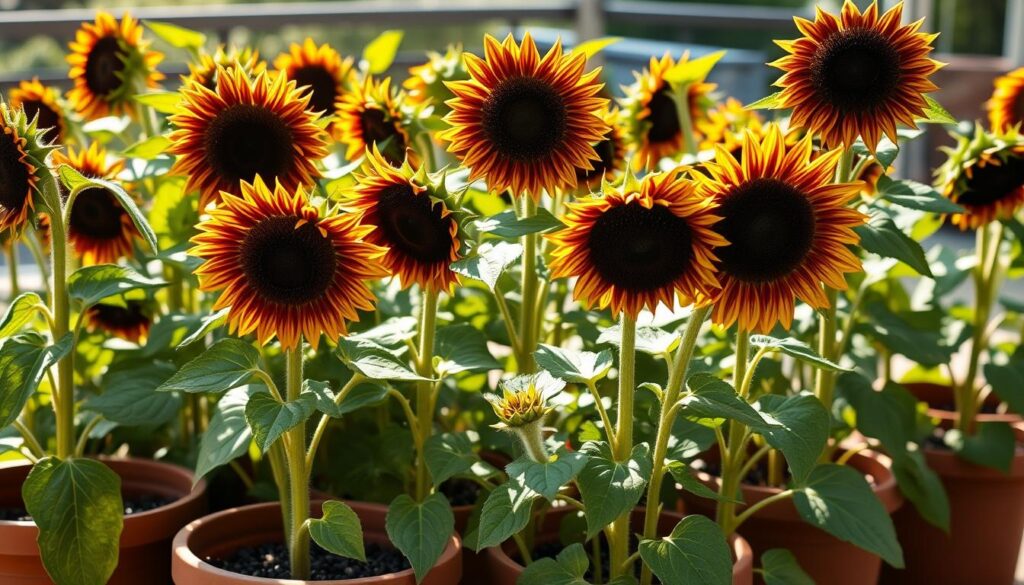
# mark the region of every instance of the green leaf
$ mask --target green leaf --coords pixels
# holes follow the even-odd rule
[[[561,487],[565,486],[578,475],[587,463],[587,457],[584,453],[562,450],[545,463],[538,463],[526,457],[519,458],[508,465],[506,469],[510,481],[536,492],[548,500],[553,502]]]
[[[880,391],[875,391],[870,380],[859,373],[846,373],[837,378],[837,387],[856,413],[856,428],[867,437],[877,439],[889,454],[895,456],[905,452],[908,444],[916,440],[917,399],[902,387],[894,384],[888,384]]]
[[[338,501],[328,501],[323,504],[323,515],[321,519],[310,519],[309,530],[312,540],[325,550],[337,555],[366,562],[361,523],[356,513],[345,503]]]
[[[170,115],[174,114],[178,112],[178,107],[182,100],[182,95],[177,92],[151,92],[133,96],[134,101],[147,106],[160,113]]]
[[[616,462],[609,445],[604,442],[590,442],[583,445],[582,452],[590,457],[587,464],[579,474],[577,480],[585,508],[588,530],[588,539],[594,537],[607,525],[623,514],[631,510],[638,504],[652,470],[651,459],[648,445],[644,442],[633,447],[629,460],[622,462]]]
[[[778,351],[807,363],[819,369],[831,371],[849,371],[848,369],[838,365],[822,357],[806,343],[792,337],[779,338],[763,335],[752,335],[750,339],[750,345],[759,348],[765,347],[773,351]]]
[[[374,75],[379,75],[385,73],[393,63],[404,34],[401,30],[386,30],[368,44],[363,51],[363,58],[366,62],[367,73]]]
[[[732,581],[732,553],[723,533],[716,523],[705,516],[693,515],[683,518],[668,537],[655,540],[642,540],[639,546],[640,556],[662,583],[699,583],[705,585],[730,585]]]
[[[985,380],[991,384],[993,390],[1000,399],[1008,404],[1010,411],[1019,414],[1024,414],[1024,364],[1010,362],[1012,363],[999,365],[991,363],[985,364],[984,369]]]
[[[474,225],[479,232],[492,234],[502,238],[518,238],[525,235],[535,233],[546,233],[559,230],[566,226],[545,209],[539,208],[536,215],[522,219],[518,218],[514,210],[506,210],[496,215],[481,219],[474,220]]]
[[[434,434],[426,441],[424,449],[424,456],[426,464],[435,487],[439,487],[444,482],[454,476],[469,471],[472,466],[480,460],[473,450],[473,444],[466,432],[460,433],[448,433]]]
[[[39,529],[38,544],[43,563],[50,578],[58,585],[88,585],[106,583],[118,564],[119,540],[123,525],[123,509],[120,477],[104,464],[91,459],[72,459],[64,461],[49,456],[35,465],[22,486],[22,496],[28,511]]]
[[[950,447],[962,458],[977,465],[992,468],[1008,474],[1014,457],[1016,440],[1014,430],[1007,422],[986,422],[977,424],[977,431],[973,434],[967,435],[956,429],[947,430],[944,436],[945,443]]]
[[[31,322],[36,313],[39,309],[37,305],[46,305],[39,295],[33,292],[24,292],[17,296],[10,304],[0,321],[0,339],[4,339],[21,332],[24,327]]]
[[[151,160],[163,154],[171,144],[170,139],[163,135],[156,135],[134,144],[130,146],[122,153],[124,157],[145,160]]]
[[[317,403],[316,397],[310,393],[302,394],[294,401],[279,402],[276,398],[268,393],[261,393],[251,396],[245,410],[245,417],[253,433],[254,440],[261,453],[266,453],[274,443],[286,432],[299,425],[304,424],[316,409]]]
[[[673,84],[683,86],[704,81],[710,73],[713,68],[726,53],[726,51],[717,51],[692,60],[684,61],[677,64],[664,73],[664,79]]]
[[[853,146],[853,151],[857,154],[864,157],[872,157],[884,169],[888,169],[892,165],[899,153],[899,146],[886,136],[883,136],[880,141],[875,147],[874,154],[869,150],[862,139],[857,140]]]
[[[761,559],[763,570],[763,578],[766,585],[815,585],[814,580],[804,572],[791,552],[785,549],[770,549],[762,554]]]
[[[574,47],[570,53],[571,55],[583,54],[588,60],[609,46],[621,41],[623,37],[602,37],[582,42]]]
[[[223,395],[216,404],[214,412],[206,431],[202,435],[196,465],[195,481],[197,482],[213,470],[246,454],[252,439],[252,434],[245,417],[245,408],[251,395],[267,391],[263,385],[247,385],[232,389]]]
[[[498,242],[494,244],[488,242],[478,245],[474,255],[457,261],[450,266],[451,270],[461,275],[484,282],[492,290],[496,290],[498,280],[507,268],[515,263],[522,254],[523,249],[520,244],[505,242]]]
[[[476,551],[480,551],[487,548],[499,545],[523,529],[530,521],[533,502],[540,497],[539,493],[524,486],[507,481],[490,492],[483,506],[477,531]]]
[[[891,518],[861,473],[850,467],[833,464],[821,464],[812,471],[804,486],[798,489],[794,495],[794,502],[799,513],[804,520],[836,537],[882,557],[887,563],[897,568],[903,568],[903,557]]]
[[[902,494],[913,503],[919,514],[927,521],[938,528],[948,533],[950,529],[950,508],[947,494],[940,478],[936,472],[929,467],[920,449],[902,451],[894,455],[892,469]]]
[[[567,349],[544,344],[540,344],[534,354],[537,365],[555,376],[568,382],[579,383],[595,383],[607,375],[613,364],[613,355],[608,349],[597,353]]]
[[[227,319],[229,308],[225,308],[206,315],[202,318],[200,326],[185,338],[178,344],[177,349],[181,349],[190,345],[202,339],[208,334],[225,323]]]
[[[891,218],[877,210],[871,213],[867,224],[853,228],[861,239],[861,246],[867,251],[885,258],[894,258],[906,264],[920,274],[928,277],[932,276],[925,254],[920,244],[898,228]]]
[[[699,480],[691,471],[688,465],[680,461],[669,461],[667,467],[673,478],[678,483],[687,491],[700,497],[717,501],[729,501],[737,503],[743,503],[738,500],[721,496],[717,491],[713,490]]]
[[[89,397],[83,406],[87,410],[99,413],[107,420],[123,425],[160,425],[174,418],[180,410],[182,402],[181,396],[176,393],[155,391],[165,380],[175,372],[175,368],[168,363],[147,361],[130,368],[123,368],[110,371],[104,376],[102,385],[103,393]]]
[[[441,555],[454,531],[454,515],[448,502],[443,494],[433,493],[420,503],[415,502],[412,498],[404,494],[399,496],[392,501],[386,517],[386,528],[389,539],[408,559],[413,568],[417,582],[422,581]]]
[[[964,212],[963,208],[928,185],[910,180],[892,180],[887,176],[883,175],[878,178],[877,187],[880,195],[886,200],[894,204],[911,209],[935,213],[955,213]]]
[[[758,402],[762,413],[766,418],[766,425],[757,430],[769,444],[782,452],[792,473],[794,482],[799,485],[807,478],[825,447],[829,435],[831,420],[829,412],[814,395],[805,393],[786,397],[771,394],[761,397]]]
[[[346,366],[370,380],[389,380],[422,381],[427,379],[417,374],[410,369],[406,361],[396,356],[395,351],[386,348],[370,340],[347,338],[342,337],[338,341],[336,354]]]
[[[940,104],[933,98],[928,95],[924,96],[926,102],[926,106],[924,112],[924,117],[921,121],[938,123],[943,124],[957,124],[957,120]]]
[[[0,429],[5,428],[14,422],[22,412],[27,401],[37,389],[40,382],[47,369],[54,365],[72,349],[72,335],[68,333],[54,344],[48,347],[46,339],[35,333],[27,333],[6,339],[0,349]]]
[[[759,428],[764,427],[765,423],[760,414],[738,395],[731,385],[711,375],[702,373],[691,376],[686,382],[689,389],[680,400],[681,412],[684,416],[706,419],[722,419],[735,420],[752,427]]]
[[[306,379],[308,380],[303,380],[301,394],[306,395],[311,395],[314,401],[316,410],[331,418],[339,418],[344,414],[341,410],[341,407],[335,401],[336,396],[330,387],[330,384],[326,382]]]
[[[224,338],[215,343],[201,355],[187,363],[156,390],[161,392],[178,391],[192,393],[220,393],[240,386],[247,382],[259,367],[260,353],[249,343],[235,338]]]
[[[680,336],[652,326],[638,326],[636,330],[635,349],[643,353],[660,356],[672,351],[677,347],[681,340]],[[619,348],[621,341],[621,327],[617,324],[603,329],[597,340],[598,344],[609,343]]]
[[[501,368],[501,364],[488,352],[487,339],[483,332],[466,323],[461,323],[442,327],[437,330],[435,340],[435,370],[442,375],[452,375],[463,372],[484,372]]]
[[[62,181],[71,192],[76,189],[99,188],[105,190],[116,199],[124,211],[128,214],[136,228],[155,254],[159,254],[157,238],[145,215],[139,208],[132,197],[116,182],[98,178],[88,178],[69,165],[63,164],[58,168],[58,173]]]
[[[589,557],[581,543],[573,543],[562,550],[555,559],[548,557],[537,559],[526,567],[516,581],[518,585],[590,585],[585,576],[590,564]],[[633,577],[622,576],[606,581],[606,585],[635,585],[636,581]]]
[[[368,330],[350,335],[348,339],[368,340],[383,346],[390,346],[399,345],[408,340],[415,338],[418,325],[418,320],[414,317],[393,317]]]
[[[89,307],[109,297],[122,294],[132,290],[145,290],[156,289],[166,286],[166,282],[145,277],[128,267],[110,264],[101,264],[81,268],[72,273],[68,279],[68,294],[74,299],[81,301],[84,307]]]
[[[205,37],[202,33],[172,24],[157,21],[147,20],[145,24],[155,35],[175,48],[197,50],[203,47],[206,41]]]
[[[339,407],[338,412],[342,415],[370,406],[379,404],[387,398],[388,392],[388,388],[384,385],[372,383],[363,383],[354,388],[344,399]]]
[[[767,96],[745,106],[745,109],[749,110],[770,109],[778,109],[782,108],[782,92],[780,91]]]
[[[882,302],[870,302],[865,304],[864,311],[870,318],[870,324],[864,329],[864,333],[876,339],[894,353],[901,354],[913,361],[926,367],[934,367],[947,363],[952,353],[952,348],[945,346],[939,331],[931,330],[909,320],[902,315],[891,312]],[[906,313],[904,315],[912,318],[914,314]]]

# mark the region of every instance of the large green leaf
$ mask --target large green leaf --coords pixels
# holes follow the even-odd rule
[[[539,493],[523,485],[507,482],[492,490],[483,505],[476,535],[476,550],[497,546],[520,531],[529,523],[533,502],[540,497]]]
[[[441,555],[454,531],[454,516],[449,503],[443,494],[433,493],[422,502],[416,502],[410,497],[404,494],[397,497],[390,505],[386,519],[386,528],[389,539],[408,559],[413,568],[417,582],[422,581]]]
[[[438,487],[453,476],[467,472],[480,459],[473,450],[473,443],[467,433],[442,433],[432,435],[426,442],[424,449],[424,458],[434,485]]]
[[[1000,422],[977,423],[976,433],[967,435],[956,429],[951,429],[945,433],[944,440],[960,457],[977,465],[993,468],[1008,473],[1014,457],[1016,443],[1014,430],[1008,423]]]
[[[482,233],[489,233],[504,238],[516,238],[533,233],[545,233],[559,230],[566,226],[543,207],[537,210],[537,214],[527,218],[519,219],[514,210],[507,210],[490,217],[478,219],[473,222],[478,231]]]
[[[379,75],[385,73],[391,66],[396,56],[404,34],[402,30],[385,30],[364,47],[363,59],[366,63],[367,72],[372,75]]]
[[[892,469],[902,494],[913,503],[918,513],[927,521],[938,528],[948,533],[950,529],[950,508],[947,494],[940,478],[936,472],[929,467],[920,449],[904,451],[893,457]]]
[[[205,37],[202,33],[173,24],[155,21],[146,19],[146,26],[157,36],[175,48],[197,50],[201,49],[205,43]]]
[[[145,105],[160,113],[171,115],[177,113],[180,104],[182,100],[182,95],[177,92],[151,92],[133,96],[133,99],[137,102]]]
[[[80,268],[68,277],[68,292],[71,297],[82,302],[83,306],[91,306],[106,298],[139,289],[155,289],[165,286],[166,282],[142,276],[129,267],[110,264],[102,264]]]
[[[104,377],[102,387],[104,393],[87,398],[85,405],[86,409],[101,414],[106,419],[121,425],[160,425],[174,418],[179,412],[182,402],[180,394],[171,392],[155,392],[156,388],[175,372],[175,368],[167,362],[146,361],[127,368],[122,367],[108,372]]]
[[[450,375],[462,372],[484,372],[501,368],[501,364],[488,352],[487,339],[483,332],[468,324],[460,323],[439,328],[436,333],[435,344],[435,355],[439,358],[435,362],[435,370],[442,375]]]
[[[534,354],[537,365],[546,370],[554,376],[568,382],[581,383],[593,383],[605,377],[613,365],[613,356],[609,350],[603,350],[598,353],[561,348],[540,343]]]
[[[350,369],[361,374],[370,380],[384,380],[419,381],[428,379],[417,374],[410,369],[407,361],[398,357],[394,351],[367,339],[343,338],[338,339],[336,354]]]
[[[479,245],[472,256],[457,261],[450,266],[452,271],[467,277],[484,282],[491,290],[496,290],[498,281],[507,268],[514,264],[522,254],[523,250],[521,244],[506,242],[499,242],[492,244],[488,242]]]
[[[392,317],[371,329],[350,335],[348,339],[362,339],[371,341],[380,345],[388,347],[402,344],[406,341],[415,338],[419,321],[415,317],[404,316],[402,317]]]
[[[296,400],[281,402],[268,393],[259,393],[250,397],[245,409],[245,417],[253,433],[253,439],[262,452],[266,453],[274,443],[286,432],[306,422],[317,408],[317,399],[313,394],[307,393],[300,394]]]
[[[38,305],[45,305],[39,295],[33,292],[23,292],[13,300],[0,320],[0,340],[5,339],[20,332],[33,318],[39,309]]]
[[[711,375],[702,373],[691,376],[687,381],[688,390],[680,400],[681,407],[680,412],[685,416],[703,419],[723,419],[734,420],[755,428],[763,427],[766,423],[759,413],[754,409],[738,395],[731,385]]]
[[[991,384],[993,390],[1000,399],[1006,402],[1012,412],[1019,414],[1024,414],[1024,363],[1016,362],[1005,364],[986,364],[984,368],[985,380]]]
[[[766,424],[757,430],[772,447],[780,450],[785,457],[790,469],[795,483],[800,484],[807,478],[824,449],[828,439],[831,421],[829,412],[814,395],[806,393],[785,397],[771,394],[761,397],[758,402]]]
[[[144,160],[151,160],[165,153],[172,143],[169,138],[163,135],[156,135],[136,143],[127,148],[122,154],[126,158],[132,158]]]
[[[104,464],[90,459],[76,459],[64,460],[50,457],[37,462],[22,486],[22,496],[28,511],[39,528],[38,544],[43,563],[51,579],[58,585],[95,585],[106,583],[117,565],[119,552],[119,540],[123,525],[123,509],[120,477]]]
[[[751,346],[759,348],[767,348],[771,351],[777,351],[798,359],[819,369],[834,371],[845,371],[848,370],[822,357],[812,348],[804,342],[791,337],[783,338],[777,338],[765,335],[752,335],[749,342]]]
[[[761,557],[765,585],[815,585],[814,580],[802,570],[793,554],[789,551],[784,549],[771,549],[764,552]]]
[[[643,540],[639,546],[640,556],[662,583],[699,583],[703,585],[728,585],[732,583],[732,553],[723,533],[716,523],[705,516],[693,515],[683,518],[668,537],[655,540]]]
[[[731,501],[737,503],[743,503],[737,500],[721,496],[720,494],[703,483],[694,475],[688,465],[680,461],[670,461],[666,467],[676,482],[681,485],[683,489],[693,494],[703,498],[719,501]]]
[[[894,258],[906,264],[923,276],[932,277],[931,272],[924,252],[920,244],[897,227],[893,220],[879,210],[871,213],[868,223],[853,229],[860,236],[862,247],[867,251],[885,258]]]
[[[924,96],[926,102],[926,106],[924,112],[924,118],[918,121],[930,122],[944,124],[956,124],[957,120],[937,101],[929,95]]]
[[[365,554],[361,522],[355,512],[345,503],[338,501],[328,501],[323,504],[323,517],[319,519],[311,519],[309,526],[310,537],[321,547],[331,553],[365,562]]]
[[[794,493],[794,502],[799,513],[806,522],[818,527],[839,539],[881,556],[889,564],[898,568],[903,568],[903,557],[890,516],[861,473],[851,467],[832,464],[821,464],[813,470],[804,485]]]
[[[582,544],[574,543],[559,552],[555,559],[548,557],[537,559],[526,567],[517,580],[517,585],[590,585],[585,576],[589,568],[590,560]],[[606,585],[635,585],[635,579],[624,576],[605,581]]]
[[[181,349],[190,345],[204,338],[211,332],[224,324],[227,320],[229,308],[225,308],[203,316],[198,327],[187,336],[178,344],[177,348]]]
[[[912,322],[913,314],[905,313],[899,314],[891,312],[882,302],[867,302],[862,310],[871,320],[860,329],[864,334],[876,339],[893,352],[900,354],[926,367],[934,367],[947,363],[953,351],[951,347],[945,345],[940,332]]]
[[[506,469],[510,481],[527,488],[540,494],[550,501],[554,500],[561,487],[565,486],[577,476],[587,463],[587,457],[584,453],[562,450],[545,463],[538,463],[526,457],[520,458],[508,465]]]
[[[148,222],[144,213],[140,210],[135,201],[124,189],[121,185],[116,182],[94,177],[86,177],[72,167],[63,163],[58,169],[58,173],[62,181],[69,190],[93,188],[103,189],[115,198],[123,210],[128,214],[137,230],[150,247],[154,254],[159,253],[157,238],[153,229]]]
[[[658,356],[663,355],[675,349],[681,341],[681,337],[677,334],[668,332],[660,328],[652,326],[638,326],[636,330],[635,349],[640,352]],[[619,347],[621,340],[621,329],[619,325],[615,325],[603,329],[597,340],[597,344],[608,343]]]
[[[0,348],[0,429],[7,427],[17,419],[28,400],[36,390],[47,369],[55,364],[71,350],[72,338],[70,333],[53,345],[47,346],[46,339],[35,333],[25,333],[7,339]]]
[[[190,393],[220,393],[245,384],[259,367],[260,352],[249,343],[233,338],[225,338],[215,343],[201,355],[187,363],[157,389],[158,392],[178,391]]]
[[[687,86],[691,84],[704,81],[710,73],[715,64],[726,54],[726,51],[718,51],[689,60],[683,60],[671,68],[664,74],[664,78],[671,83],[681,86]]]
[[[652,470],[650,451],[646,442],[634,446],[629,459],[623,462],[616,462],[608,444],[604,442],[589,442],[584,445],[582,450],[589,458],[586,465],[578,476],[577,481],[585,507],[588,529],[588,539],[594,537],[607,525],[623,514],[629,512],[638,504]]]
[[[883,174],[877,182],[879,194],[884,198],[894,204],[911,209],[935,213],[957,213],[962,212],[963,208],[928,185],[910,180],[893,180]]]
[[[223,395],[216,404],[213,415],[207,429],[202,435],[196,465],[195,481],[199,481],[211,471],[246,454],[252,439],[252,434],[245,417],[245,408],[252,394],[268,391],[262,385],[247,385],[232,389]]]

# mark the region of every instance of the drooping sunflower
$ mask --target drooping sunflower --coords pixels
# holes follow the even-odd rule
[[[12,109],[6,104],[0,102],[0,164],[0,232],[9,230],[18,235],[35,211],[34,197],[48,170],[44,164],[53,148],[45,138],[45,132],[38,129],[34,120],[29,120],[22,109]]]
[[[586,57],[581,54],[563,54],[560,40],[542,58],[528,32],[519,46],[511,34],[501,43],[489,35],[484,38],[485,59],[466,53],[464,59],[471,79],[447,84],[456,97],[447,102],[451,109],[445,119],[452,127],[439,135],[451,144],[447,147],[471,170],[470,180],[483,178],[490,189],[501,193],[509,188],[514,196],[528,195],[537,200],[544,190],[576,187],[576,169],[590,170],[600,158],[592,145],[602,141],[608,129],[599,112],[608,103],[600,94],[599,69],[586,72]]]
[[[131,97],[145,87],[156,87],[164,76],[155,68],[163,59],[163,53],[149,50],[149,41],[143,38],[143,30],[139,23],[126,12],[119,23],[111,14],[100,11],[94,23],[84,23],[69,46],[72,52],[66,57],[70,67],[69,75],[75,85],[68,93],[69,100],[76,111],[89,120],[111,115],[119,115],[136,111]]]
[[[307,38],[303,44],[291,44],[288,53],[283,53],[277,57],[274,64],[277,71],[296,83],[302,92],[310,94],[309,106],[312,111],[320,113],[321,117],[333,117],[336,113],[338,100],[356,81],[352,57],[342,59],[340,54],[328,44],[318,46],[311,38]],[[335,138],[341,139],[340,132],[336,124],[332,122],[330,129]]]
[[[365,240],[388,249],[382,263],[390,273],[398,277],[403,288],[414,283],[427,290],[450,292],[458,281],[457,274],[450,269],[450,265],[461,257],[465,241],[461,223],[467,218],[445,188],[443,176],[429,176],[423,166],[415,170],[407,160],[400,169],[391,166],[378,150],[367,151],[363,174],[358,175],[358,184],[349,194],[347,208],[361,215],[361,223],[373,228]]]
[[[86,313],[86,323],[89,330],[94,331],[99,330],[123,339],[136,343],[143,342],[148,335],[152,321],[152,308],[146,301],[132,300],[126,300],[123,305],[98,303],[91,306]]]
[[[946,196],[965,209],[965,213],[952,214],[951,221],[962,230],[980,228],[994,220],[1011,218],[1024,204],[1024,140],[1019,127],[1010,127],[1001,132],[986,132],[978,123],[973,136],[958,136],[957,148],[944,148],[949,158],[936,172],[939,187]]]
[[[68,239],[84,265],[112,263],[132,253],[134,239],[140,235],[131,218],[112,193],[106,189],[95,187],[80,192],[72,204],[68,229]],[[60,151],[53,153],[52,162],[55,169],[65,164],[70,166],[86,177],[103,179],[114,181],[125,165],[122,161],[110,161],[106,150],[97,143],[92,143],[88,149],[77,150],[68,146],[66,154]]]
[[[770,64],[785,72],[774,84],[780,88],[779,107],[792,109],[792,124],[818,134],[826,147],[851,146],[860,135],[871,150],[875,148],[883,134],[897,142],[897,123],[916,128],[915,119],[924,116],[927,105],[925,94],[938,89],[929,77],[943,65],[929,58],[936,35],[919,32],[923,21],[901,26],[902,4],[897,4],[879,17],[876,1],[862,13],[852,1],[846,0],[839,17],[818,8],[814,22],[797,17],[794,21],[804,37],[791,41],[775,41],[790,54]]]
[[[651,56],[648,67],[640,73],[634,72],[635,83],[623,88],[627,96],[621,100],[629,141],[635,150],[632,160],[633,167],[638,170],[642,168],[654,169],[662,158],[674,156],[682,150],[684,142],[681,125],[671,85],[665,78],[666,73],[674,67],[689,60],[689,53],[684,53],[678,62],[667,52],[661,59]],[[695,82],[688,85],[687,96],[691,122],[695,125],[704,118],[704,113],[713,103],[708,95],[718,86],[705,82]]]
[[[237,67],[242,69],[248,76],[253,78],[266,71],[267,63],[261,59],[257,50],[246,47],[241,49],[236,48],[226,49],[224,45],[220,45],[213,55],[204,52],[199,55],[197,63],[188,63],[189,74],[181,77],[182,85],[197,84],[204,86],[212,91],[216,91],[219,67],[229,71]]]
[[[469,80],[469,73],[464,63],[462,45],[449,45],[445,53],[427,52],[428,60],[424,63],[409,68],[410,76],[402,83],[407,95],[406,101],[410,106],[419,107],[432,106],[436,116],[443,117],[452,110],[446,102],[456,96],[448,86],[448,82]]]
[[[860,259],[847,247],[860,241],[853,228],[864,223],[867,217],[845,205],[859,195],[861,182],[833,183],[841,151],[837,149],[813,156],[812,136],[808,135],[794,146],[788,147],[778,125],[770,124],[763,139],[748,131],[744,136],[741,162],[721,146],[716,146],[716,159],[704,165],[706,174],[694,173],[700,195],[714,199],[718,205],[716,213],[723,218],[714,228],[730,244],[717,250],[719,260],[717,267],[721,288],[714,300],[713,321],[727,327],[735,323],[743,330],[768,333],[780,322],[787,330],[791,325],[796,298],[815,308],[823,308],[829,305],[822,284],[838,290],[847,289],[844,273],[861,270]]]
[[[634,317],[643,309],[654,311],[660,303],[672,308],[675,299],[685,305],[711,297],[718,286],[714,268],[717,259],[716,248],[727,243],[712,227],[719,220],[712,200],[698,195],[693,182],[673,172],[648,174],[640,181],[628,172],[621,186],[603,185],[603,194],[568,204],[568,211],[563,220],[567,228],[546,236],[553,245],[550,267],[553,278],[578,277],[572,295],[587,308],[610,308],[613,314],[624,312]]]
[[[205,261],[196,271],[202,291],[222,291],[214,305],[214,310],[228,308],[227,322],[232,333],[244,335],[254,332],[262,345],[276,335],[284,349],[295,349],[303,336],[316,349],[322,333],[332,340],[347,333],[347,321],[359,321],[358,310],[373,310],[375,298],[366,281],[388,276],[381,262],[386,250],[363,240],[373,228],[359,224],[357,214],[321,214],[308,201],[302,187],[290,193],[279,182],[272,190],[258,176],[253,183],[241,182],[240,196],[227,192],[222,194],[221,205],[209,212],[209,218],[199,224],[190,254]]]
[[[577,189],[587,188],[592,189],[601,185],[603,180],[613,181],[624,169],[626,162],[626,138],[618,108],[606,108],[601,111],[601,116],[609,129],[605,134],[602,140],[593,146],[599,157],[599,161],[591,161],[593,169],[580,168],[576,168],[577,184]]]
[[[183,99],[179,112],[169,118],[176,129],[169,135],[173,145],[167,151],[178,156],[170,172],[187,175],[187,189],[200,191],[200,210],[218,199],[221,191],[238,193],[240,181],[253,182],[258,175],[268,182],[279,181],[288,192],[310,184],[320,176],[315,163],[327,155],[325,135],[317,123],[315,114],[307,110],[310,97],[297,89],[294,82],[277,75],[272,81],[265,73],[250,79],[241,67],[230,70],[219,68],[216,91],[200,85],[185,86],[181,91]]]
[[[1002,132],[1013,126],[1024,122],[1024,66],[997,78],[994,83],[995,87],[994,92],[990,99],[986,104],[989,114],[990,127],[993,132]]]
[[[340,141],[347,146],[345,157],[349,160],[355,160],[370,148],[377,146],[391,165],[401,165],[406,156],[406,151],[410,146],[409,123],[401,107],[404,97],[403,92],[396,92],[391,85],[391,77],[378,81],[369,75],[359,87],[345,93],[337,104]]]
[[[37,128],[49,140],[56,143],[63,143],[65,136],[65,122],[63,109],[58,102],[59,93],[55,88],[43,85],[38,78],[34,78],[30,81],[21,81],[17,88],[12,89],[9,94],[9,103],[12,108],[23,108],[28,119],[36,119]]]

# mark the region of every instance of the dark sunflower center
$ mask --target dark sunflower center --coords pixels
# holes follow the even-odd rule
[[[48,105],[38,100],[27,100],[21,103],[28,120],[37,119],[37,128],[41,130],[54,129],[59,126],[61,119],[60,114],[53,109]],[[48,139],[56,139],[55,131],[49,130],[45,134]]]
[[[901,58],[898,49],[881,33],[872,29],[859,28],[843,30],[832,34],[816,50],[811,63],[811,83],[820,98],[826,103],[844,113],[871,113],[886,105],[898,89],[901,76]]]
[[[258,175],[272,184],[275,178],[287,174],[293,163],[293,142],[290,128],[280,116],[264,107],[248,104],[237,104],[228,107],[218,113],[208,126],[204,139],[208,161],[219,176],[233,183],[243,180],[250,182]]]
[[[1013,124],[1024,121],[1024,88],[1021,89],[1016,98],[1014,112],[1014,118],[1010,123]]]
[[[672,140],[681,130],[676,104],[670,93],[671,89],[667,85],[653,95],[648,105],[650,112],[648,119],[651,125],[648,131],[648,141],[654,143],[658,143]]]
[[[971,177],[967,182],[965,191],[958,197],[957,202],[968,205],[981,206],[993,204],[1010,195],[1024,186],[1024,157],[1012,156],[1000,165],[987,164],[983,166],[975,166]]]
[[[74,200],[70,218],[70,228],[80,234],[96,239],[112,239],[120,236],[123,230],[122,218],[124,211],[110,192],[102,188],[91,188],[80,192]]]
[[[103,326],[110,329],[129,329],[149,322],[149,318],[144,313],[142,303],[137,301],[127,301],[126,307],[104,304],[98,304],[93,307],[91,316]]]
[[[568,110],[560,93],[547,82],[531,77],[516,77],[503,80],[494,88],[482,107],[482,126],[485,133],[501,155],[522,162],[531,162],[547,157],[563,143],[568,127]]]
[[[293,79],[298,87],[309,87],[308,91],[312,93],[309,109],[318,112],[322,112],[326,115],[331,115],[335,109],[335,102],[337,97],[336,80],[331,74],[322,67],[316,66],[298,68],[293,74]]]
[[[602,277],[614,285],[630,291],[651,291],[670,284],[689,268],[692,255],[692,233],[685,219],[675,215],[664,206],[657,205],[649,210],[636,202],[609,209],[597,219],[591,231],[588,244],[590,261]]]
[[[744,183],[727,196],[720,206],[719,215],[724,218],[714,227],[731,245],[716,249],[724,271],[739,280],[757,283],[769,282],[788,275],[801,264],[813,246],[816,225],[814,211],[806,196],[800,191],[780,180],[761,178]]]
[[[594,169],[589,171],[581,168],[577,168],[576,173],[578,182],[585,182],[602,176],[613,171],[616,163],[616,144],[614,139],[608,138],[595,145],[595,150],[601,160],[592,162]]]
[[[25,163],[20,160],[22,153],[18,145],[10,134],[0,132],[0,204],[4,209],[14,211],[21,210],[28,200],[30,185],[30,173]]]
[[[434,263],[447,261],[450,257],[452,243],[450,219],[442,217],[441,205],[432,206],[429,197],[422,195],[415,195],[410,185],[394,185],[383,190],[380,194],[377,205],[381,229],[385,235],[389,246],[422,263]]]
[[[240,261],[248,284],[264,299],[273,303],[288,305],[301,305],[320,299],[329,288],[333,280],[337,266],[337,256],[331,239],[324,237],[313,223],[305,223],[300,228],[295,227],[300,218],[293,216],[278,216],[265,219],[253,226],[241,244]]]
[[[120,48],[117,38],[108,36],[98,40],[86,59],[85,76],[86,84],[94,94],[104,96],[120,88],[124,81],[119,74],[125,68],[124,56]]]

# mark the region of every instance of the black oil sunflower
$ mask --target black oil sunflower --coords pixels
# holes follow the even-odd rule
[[[651,291],[666,286],[675,280],[689,268],[692,255],[692,233],[686,220],[673,214],[665,206],[657,205],[649,209],[637,203],[631,203],[610,208],[595,221],[589,237],[589,258],[600,275],[614,286],[633,291]]]
[[[242,180],[250,182],[258,175],[271,182],[278,176],[285,175],[292,166],[294,153],[291,131],[285,121],[273,112],[263,107],[249,104],[236,104],[224,109],[214,118],[205,132],[204,143],[208,162],[220,176],[235,182]]]
[[[0,132],[0,205],[5,209],[13,211],[19,211],[27,204],[30,190],[30,173],[29,169],[21,158],[23,154],[18,144],[11,134]]]
[[[901,78],[901,59],[899,50],[891,41],[878,31],[871,29],[846,29],[830,35],[817,49],[810,67],[811,83],[817,94],[823,101],[845,113],[871,113],[886,106],[897,92]]]
[[[811,203],[803,193],[778,179],[760,178],[743,184],[724,199],[717,214],[724,218],[714,227],[730,244],[716,250],[723,270],[739,280],[749,282],[769,282],[785,276],[801,265],[813,246],[816,226],[814,211]]]
[[[96,95],[104,96],[120,88],[124,82],[119,74],[125,68],[124,55],[117,38],[113,37],[104,37],[96,42],[88,56],[85,68],[85,80],[90,90]]]
[[[140,326],[149,324],[150,320],[144,309],[144,303],[137,301],[127,301],[125,307],[107,304],[97,304],[90,308],[90,317],[94,323],[107,330],[116,331],[132,331]]]
[[[660,90],[653,94],[648,105],[650,112],[647,120],[651,125],[648,131],[648,140],[653,143],[665,142],[673,139],[681,130],[676,104],[670,93],[671,89],[667,85]]]
[[[310,88],[304,93],[311,93],[309,109],[316,112],[322,112],[325,117],[334,113],[337,96],[337,83],[335,78],[326,70],[322,67],[316,66],[309,66],[300,68],[293,72],[292,77],[298,88],[306,87]]]
[[[449,260],[452,248],[451,219],[442,217],[442,209],[440,205],[432,205],[429,197],[422,195],[416,196],[410,185],[393,185],[381,191],[377,204],[379,224],[389,246],[420,263],[431,264]]]
[[[1011,156],[999,165],[988,164],[974,167],[971,176],[966,182],[966,188],[957,199],[958,203],[976,206],[984,206],[993,204],[1010,195],[1024,185],[1024,157],[1018,156]]]
[[[102,240],[115,238],[121,235],[123,231],[122,217],[124,212],[113,195],[108,190],[101,188],[90,188],[80,192],[74,200],[70,218],[70,228],[75,232],[93,239]]]
[[[559,92],[545,81],[530,77],[519,77],[502,80],[483,104],[482,119],[484,132],[500,154],[516,161],[532,161],[544,159],[561,146],[567,130],[568,113],[565,102]]]
[[[276,216],[265,219],[250,229],[241,245],[241,264],[248,283],[259,295],[270,302],[286,305],[301,305],[321,298],[331,286],[337,267],[337,255],[332,241],[321,234],[315,225],[307,222],[296,228],[300,218],[293,216]]]

